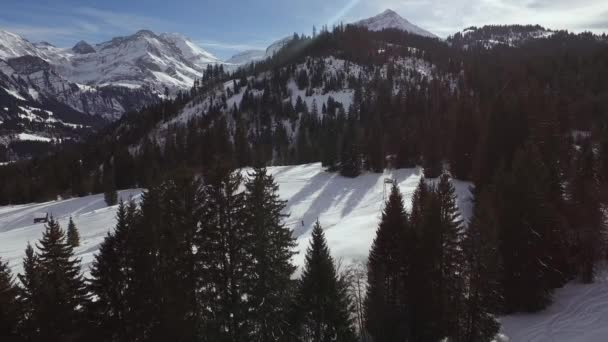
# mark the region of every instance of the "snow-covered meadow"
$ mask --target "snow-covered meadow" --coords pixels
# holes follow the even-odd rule
[[[354,179],[343,177],[335,173],[325,172],[319,163],[294,166],[269,167],[269,171],[274,177],[279,186],[280,197],[288,201],[284,212],[289,215],[284,222],[293,230],[298,242],[298,254],[293,261],[298,265],[302,265],[312,227],[318,218],[323,226],[334,257],[345,262],[366,260],[381,214],[384,196],[390,191],[390,184],[385,184],[385,179],[395,179],[402,191],[407,209],[411,206],[411,198],[422,174],[421,169],[389,170],[382,174],[366,173]],[[87,269],[98,247],[109,229],[114,226],[116,207],[106,207],[103,194],[84,197],[43,203],[0,207],[0,255],[16,273],[21,270],[21,259],[28,241],[35,243],[41,236],[45,224],[33,224],[34,215],[38,213],[48,213],[59,219],[62,226],[66,227],[71,215],[80,231],[82,244],[76,251],[78,257],[82,259],[83,267]],[[465,219],[470,216],[471,206],[469,189],[471,183],[454,181],[459,196],[458,204]],[[140,198],[142,190],[134,189],[119,191],[119,196],[125,200]]]

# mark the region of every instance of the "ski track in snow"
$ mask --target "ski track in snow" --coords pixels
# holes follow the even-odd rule
[[[334,258],[346,264],[366,260],[381,214],[386,178],[392,178],[396,180],[403,194],[406,210],[411,210],[411,199],[422,174],[422,169],[387,170],[383,174],[365,173],[354,179],[341,177],[337,174],[324,172],[319,163],[294,166],[268,167],[278,184],[280,197],[288,201],[284,212],[290,215],[284,220],[297,238],[297,253],[293,260],[299,266],[303,265],[312,227],[317,219],[321,222]],[[533,314],[518,314],[502,317],[501,341],[520,342],[564,342],[569,341],[602,342],[608,340],[608,271],[599,276],[596,284],[586,285],[573,282],[556,291],[554,303],[542,312]],[[21,264],[27,242],[35,244],[42,235],[44,224],[32,224],[34,215],[38,213],[48,213],[59,219],[60,224],[65,228],[71,215],[81,233],[81,246],[74,251],[81,260],[86,275],[97,250],[107,233],[115,224],[116,206],[107,207],[101,194],[86,197],[32,204],[0,207],[0,257],[9,264],[15,275],[23,270]],[[472,206],[470,191],[471,183],[454,180],[457,202],[465,221],[470,218]],[[140,201],[142,189],[119,191],[119,198]],[[386,185],[386,197],[390,190],[390,185]]]
[[[502,326],[502,333],[509,337],[505,341],[518,342],[604,342],[608,340],[608,272],[604,271],[596,277],[596,283],[590,284],[582,284],[576,281],[567,284],[562,288],[555,291],[553,303],[546,309],[538,313],[530,314],[516,314],[500,318]]]

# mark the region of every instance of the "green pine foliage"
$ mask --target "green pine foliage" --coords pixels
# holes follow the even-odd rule
[[[103,164],[103,184],[104,200],[108,206],[112,206],[117,204],[118,198],[116,184],[116,180],[115,169],[111,161],[107,161],[107,162]]]
[[[256,168],[248,175],[248,179],[245,183],[245,194],[246,208],[244,214],[248,232],[251,236],[248,245],[251,260],[255,260],[249,271],[250,285],[249,305],[255,313],[251,318],[253,334],[251,341],[270,341],[277,340],[279,336],[284,336],[289,328],[285,325],[290,297],[291,277],[296,268],[290,263],[294,253],[295,241],[290,230],[284,225],[283,220],[286,215],[282,214],[286,202],[279,199],[278,188],[272,176],[268,174],[266,169]]]
[[[605,254],[607,222],[602,207],[600,174],[598,173],[599,163],[590,141],[584,141],[574,161],[574,171],[573,178],[569,183],[568,196],[571,207],[571,216],[573,231],[574,262],[583,282],[588,283],[593,282],[596,271],[596,266]]]
[[[413,279],[410,279],[410,263],[412,240],[412,235],[409,220],[404,208],[403,198],[397,186],[393,185],[390,196],[384,209],[371,249],[368,261],[368,284],[366,306],[366,331],[377,341],[389,341],[406,340],[409,336],[409,313],[411,300],[408,287]]]
[[[26,294],[24,298],[26,308],[30,310],[27,317],[30,321],[26,324],[36,327],[34,331],[26,332],[32,334],[35,340],[44,339],[70,341],[76,341],[84,335],[83,326],[85,319],[83,310],[89,300],[84,280],[80,272],[79,260],[74,257],[73,248],[66,240],[66,236],[56,220],[51,218],[47,224],[41,239],[37,245],[38,252],[34,257],[32,248],[28,247],[24,264],[24,274]]]
[[[347,285],[338,273],[326,241],[321,225],[317,222],[313,228],[311,242],[306,254],[305,265],[298,286],[296,301],[296,329],[294,333],[298,341],[314,342],[331,341],[349,342],[357,340],[353,328],[350,314],[352,305],[347,291]]]
[[[20,293],[19,289],[14,280],[7,263],[4,263],[2,259],[0,259],[0,337],[5,341],[11,342],[14,341],[18,341],[19,333],[18,329],[19,329],[23,312],[22,304],[19,297]]]
[[[249,310],[248,287],[243,284],[250,280],[247,271],[254,266],[248,250],[252,233],[245,224],[245,194],[238,190],[242,183],[242,176],[229,170],[222,170],[215,173],[202,188],[202,195],[205,200],[201,207],[198,217],[200,226],[195,235],[196,257],[196,265],[199,278],[198,291],[198,299],[201,307],[206,308],[203,312],[203,328],[209,341],[235,341],[247,340],[252,332],[250,328],[250,316],[254,313]]]
[[[75,248],[80,246],[80,237],[79,232],[72,218],[73,217],[70,217],[67,232],[67,240],[68,244]]]
[[[499,329],[500,325],[495,315],[502,310],[503,298],[500,280],[502,270],[501,257],[498,247],[498,227],[496,214],[493,208],[493,194],[487,189],[479,196],[471,222],[466,231],[466,236],[463,244],[466,260],[465,277],[467,293],[464,304],[464,312],[461,316],[461,321],[463,341],[472,342],[493,341]]]

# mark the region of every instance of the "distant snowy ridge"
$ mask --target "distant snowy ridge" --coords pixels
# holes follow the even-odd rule
[[[224,64],[221,60],[197,45],[190,39],[180,34],[172,33],[157,34],[148,30],[142,30],[132,35],[114,38],[109,41],[93,45],[83,41],[78,42],[74,47],[65,49],[57,48],[47,43],[33,44],[18,35],[0,30],[0,58],[6,60],[26,56],[36,56],[50,64],[58,75],[73,83],[91,86],[117,86],[131,88],[146,86],[161,94],[166,86],[173,90],[191,88],[195,78],[201,77],[208,64]]]
[[[421,36],[433,38],[438,38],[436,35],[411,23],[392,10],[389,9],[376,16],[353,23],[356,25],[365,27],[372,31],[381,31],[385,29],[397,29]]]
[[[229,59],[226,62],[230,64],[240,65],[249,64],[252,62],[259,61],[265,59],[266,54],[266,50],[247,50],[234,55]]]

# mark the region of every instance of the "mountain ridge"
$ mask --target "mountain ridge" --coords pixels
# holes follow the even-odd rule
[[[411,23],[396,12],[390,9],[388,9],[383,12],[375,16],[355,22],[354,25],[367,27],[370,31],[380,31],[386,29],[397,29],[421,36],[433,38],[439,38],[436,35]]]

